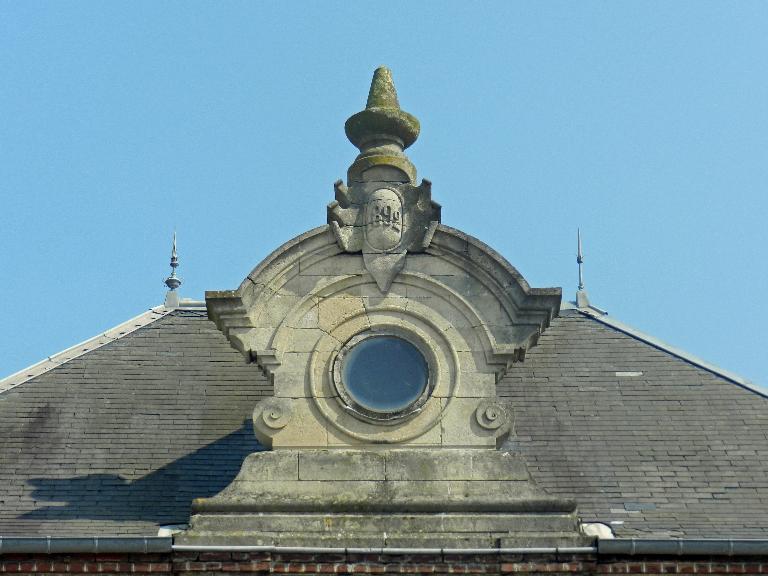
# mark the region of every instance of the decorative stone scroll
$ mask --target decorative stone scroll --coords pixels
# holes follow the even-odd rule
[[[274,398],[267,401],[261,402],[257,407],[254,414],[254,421],[259,425],[265,426],[272,431],[276,431],[285,428],[292,419],[293,413],[290,403],[284,399]]]

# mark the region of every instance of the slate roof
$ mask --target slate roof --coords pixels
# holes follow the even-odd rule
[[[179,310],[0,394],[0,535],[157,535],[158,525],[187,522],[192,497],[213,495],[232,481],[246,455],[259,449],[249,422],[256,400],[273,392],[270,384],[256,367],[248,365],[207,318],[206,311]]]
[[[187,522],[191,498],[214,495],[233,479],[245,455],[260,448],[253,436],[250,420],[255,401],[273,392],[269,383],[255,365],[248,365],[207,318],[205,310],[178,310],[152,318],[151,322],[0,393],[0,535],[156,535],[158,526]],[[577,500],[583,520],[624,523],[612,525],[618,536],[659,537],[671,536],[768,538],[768,398],[575,310],[563,310],[522,363],[514,366],[499,384],[498,393],[509,401],[515,416],[515,434],[506,447],[523,452],[535,480],[548,492]]]
[[[516,436],[509,445],[523,452],[536,482],[550,493],[576,499],[583,520],[624,523],[612,525],[618,537],[657,537],[768,538],[768,398],[573,310],[564,310],[522,362],[514,366],[498,386],[498,394],[508,399],[514,411]]]

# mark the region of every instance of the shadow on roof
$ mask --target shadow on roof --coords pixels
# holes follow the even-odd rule
[[[191,499],[198,497],[210,497],[223,489],[235,478],[247,454],[264,449],[254,437],[252,423],[249,419],[240,429],[134,481],[130,481],[117,474],[95,474],[65,478],[32,478],[27,481],[33,488],[32,495],[38,506],[35,510],[19,515],[19,519],[52,520],[87,519],[153,522],[159,524],[186,523],[189,518]]]

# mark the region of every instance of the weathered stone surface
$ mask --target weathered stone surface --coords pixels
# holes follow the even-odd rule
[[[299,480],[305,481],[310,480],[328,481],[349,480],[377,480],[385,477],[385,459],[383,454],[379,452],[341,450],[330,453],[319,451],[308,451],[299,453]]]
[[[504,412],[498,416],[499,422],[492,425],[484,425],[484,420],[478,417],[478,409],[497,403],[475,398],[455,398],[449,401],[444,400],[447,404],[441,424],[443,440],[443,444],[452,446],[463,445],[469,447],[476,447],[480,446],[495,447],[510,431],[512,422],[506,412],[499,404],[499,409]]]
[[[315,409],[312,403],[304,398],[274,398],[259,402],[254,410],[254,432],[258,440],[265,446],[270,447],[275,443],[283,447],[296,447],[300,446],[323,447],[328,446],[328,438],[327,429],[321,424],[321,420],[315,413]],[[280,400],[280,409],[290,414],[290,418],[285,426],[275,427],[271,426],[267,423],[269,411],[274,407],[276,400]]]
[[[252,454],[247,458],[239,475],[223,492],[213,498],[196,500],[193,505],[195,512],[220,513],[291,512],[311,512],[315,511],[388,513],[403,512],[573,512],[573,503],[552,499],[539,491],[532,483],[523,462],[513,453],[490,450],[414,449],[372,451],[367,449],[289,450]],[[275,477],[264,471],[265,467],[278,467],[282,472]]]
[[[255,544],[247,539],[250,534],[260,545],[269,544],[284,546],[345,546],[467,548],[496,548],[501,541],[504,547],[574,546],[584,543],[584,539],[576,532],[577,520],[574,514],[551,514],[545,515],[488,513],[480,514],[394,514],[379,515],[359,514],[293,514],[262,513],[233,516],[213,514],[193,517],[191,530],[177,537],[177,543],[206,545],[225,544]]]
[[[258,453],[258,457],[248,456],[243,463],[240,474],[246,476],[253,481],[294,481],[299,479],[299,453],[294,451],[266,451]]]
[[[461,413],[431,413],[428,409],[409,422],[377,431],[342,407],[331,376],[332,360],[348,339],[375,326],[395,326],[417,337],[436,355],[431,395],[434,399],[494,398],[496,380],[533,344],[558,308],[558,295],[552,292],[532,290],[512,267],[480,242],[442,225],[436,230],[431,247],[424,253],[407,255],[405,267],[384,297],[365,268],[361,257],[341,252],[327,228],[319,228],[283,246],[258,267],[236,292],[210,294],[208,311],[235,346],[273,377],[276,397],[309,399],[314,408],[301,408],[307,419],[316,419],[316,426],[300,418],[292,419],[286,428],[268,438],[269,430],[261,430],[259,438],[275,446],[319,446],[317,431],[321,426],[333,445],[398,444],[457,446],[496,445],[487,432],[473,425],[468,407]],[[482,252],[486,255],[476,262],[472,259]],[[441,420],[437,434],[435,417]],[[447,410],[451,403],[440,404]]]
[[[350,141],[360,149],[360,153],[348,171],[348,183],[378,179],[404,182],[416,180],[416,169],[402,151],[418,138],[420,126],[417,119],[400,108],[391,73],[386,67],[380,67],[374,73],[365,109],[349,118],[345,124],[345,131]]]
[[[502,533],[508,535],[519,531],[524,527],[533,534],[565,533],[575,529],[574,517],[568,514],[514,514],[515,524],[510,524],[511,515],[500,513],[450,513],[438,515],[402,514],[397,513],[378,515],[355,513],[308,513],[299,515],[280,513],[261,513],[249,515],[213,514],[209,516],[222,522],[226,521],[230,531],[246,531],[258,519],[260,531],[273,533],[288,532],[324,533],[329,534],[343,532],[363,535],[381,533],[398,534],[455,532],[453,533]],[[195,528],[199,528],[206,521],[197,516]]]
[[[568,540],[575,527],[573,503],[550,498],[534,487],[524,463],[515,455],[494,450],[513,428],[509,409],[496,400],[496,381],[532,347],[559,308],[559,290],[532,290],[519,273],[494,251],[473,238],[439,224],[442,209],[432,199],[429,181],[416,185],[415,169],[403,152],[418,135],[418,121],[400,109],[389,70],[376,70],[366,109],[349,119],[345,130],[360,152],[348,173],[348,184],[335,183],[335,199],[328,207],[328,227],[308,232],[276,250],[246,278],[237,291],[207,294],[208,313],[234,346],[272,378],[276,395],[257,404],[253,418],[256,437],[285,457],[249,456],[237,478],[218,496],[194,501],[193,529],[185,536],[190,541],[257,531],[261,539],[274,543],[330,542],[409,545],[429,543],[489,546],[521,529],[529,540]],[[352,361],[364,345],[403,346],[391,339],[405,340],[426,370],[426,381],[409,382],[410,374],[398,373],[398,355],[372,370],[375,361]],[[356,385],[375,398],[395,378],[412,389],[403,402],[355,397]],[[464,515],[449,522],[443,515]],[[307,514],[303,526],[296,518]]]
[[[551,499],[535,491],[529,481],[469,481],[465,480],[407,481],[368,480],[360,481],[319,481],[309,480],[292,483],[281,481],[236,481],[232,490],[228,488],[217,497],[193,501],[193,510],[200,512],[229,512],[233,513],[286,511],[295,512],[327,511],[342,512],[356,511],[378,513],[402,511],[423,512],[446,512],[463,511],[486,512],[498,511],[513,512],[555,512],[566,506],[563,502]]]
[[[472,372],[462,372],[460,375],[459,385],[456,391],[456,397],[483,398],[494,398],[496,391],[496,376],[492,373],[484,373],[476,371]]]
[[[586,541],[577,531],[578,521],[574,513],[530,514],[529,513],[421,513],[417,514],[399,513],[377,514],[345,513],[314,513],[292,514],[281,513],[213,514],[193,516],[191,530],[177,537],[177,543],[211,545],[226,543],[252,543],[245,539],[254,534],[260,544],[318,546],[375,546],[379,547],[496,548],[501,541],[503,547],[538,546],[572,546],[582,544]]]
[[[412,480],[439,480],[447,477],[457,480],[491,480],[528,481],[530,477],[524,462],[513,453],[484,450],[465,450],[444,449],[440,450],[392,450],[386,452],[386,478],[393,481]]]

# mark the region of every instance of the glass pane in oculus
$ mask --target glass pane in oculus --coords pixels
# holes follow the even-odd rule
[[[428,364],[418,348],[406,340],[392,336],[378,336],[364,339],[352,348],[344,359],[342,370],[342,380],[345,388],[355,402],[363,408],[376,412],[384,413],[401,411],[417,400],[423,393],[428,384],[429,376]]]

